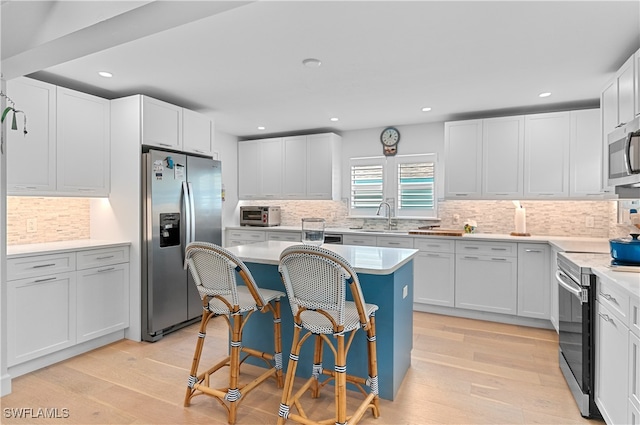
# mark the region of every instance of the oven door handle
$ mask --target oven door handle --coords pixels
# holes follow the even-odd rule
[[[582,302],[582,289],[569,282],[572,282],[571,278],[566,275],[565,273],[558,269],[555,274],[556,279],[559,285],[574,295]]]

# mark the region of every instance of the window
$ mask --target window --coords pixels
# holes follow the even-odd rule
[[[410,218],[429,218],[437,216],[437,207],[435,187],[436,154],[421,154],[419,155],[399,155],[391,157],[352,158],[350,162],[351,175],[350,214],[354,216],[375,216],[380,202],[387,201],[393,206],[395,216]]]

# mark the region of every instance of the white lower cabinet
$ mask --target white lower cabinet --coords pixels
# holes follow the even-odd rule
[[[301,242],[301,232],[277,231],[273,231],[271,232],[267,232],[267,240],[297,242]]]
[[[414,248],[420,251],[414,259],[414,302],[417,303],[454,307],[455,249],[454,241],[450,240],[423,240],[415,239]]]
[[[31,278],[8,281],[7,302],[7,328],[8,336],[7,341],[8,367],[49,354],[71,346],[76,343],[76,336],[75,327],[76,279],[75,272],[55,274],[45,274]]]
[[[225,246],[230,247],[265,241],[266,239],[266,232],[263,230],[227,230],[226,235],[226,242]]]
[[[606,423],[610,425],[629,423],[634,423],[630,418],[634,413],[633,408],[638,409],[638,404],[634,406],[633,393],[638,394],[638,338],[629,328],[629,314],[633,309],[630,305],[630,296],[609,284],[606,280],[598,278],[597,284],[595,330],[595,401]],[[636,416],[635,423],[639,421]]]
[[[377,240],[376,236],[370,235],[357,235],[343,234],[343,245],[370,246],[377,246]]]
[[[516,244],[510,243],[485,243],[456,241],[455,291],[455,307],[476,310],[513,315],[517,314],[517,253]]]
[[[76,337],[78,343],[86,341],[128,327],[129,323],[129,263],[85,269],[77,272],[77,301],[76,305],[77,317]]]
[[[129,326],[129,246],[118,245],[113,247],[63,252],[54,254],[30,255],[8,258],[7,263],[7,335],[8,366],[10,367],[70,348],[87,341],[124,329]],[[67,357],[55,355],[58,360]]]
[[[520,316],[549,320],[550,316],[549,294],[550,288],[549,282],[550,268],[549,246],[545,244],[534,244],[518,243],[517,295],[518,301],[517,315]]]
[[[634,424],[640,424],[640,415],[637,413],[640,412],[640,337],[632,332],[629,332],[629,389],[628,393],[629,397],[629,423]]]

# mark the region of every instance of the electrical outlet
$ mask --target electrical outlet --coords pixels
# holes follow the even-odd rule
[[[460,222],[460,215],[458,214],[454,214],[453,217],[453,224],[459,224]]]
[[[26,228],[27,233],[32,233],[37,232],[37,219],[35,218],[29,218],[31,219],[27,219],[26,224],[27,230]]]
[[[585,220],[585,225],[587,228],[591,228],[595,227],[594,217],[592,216],[587,216]]]
[[[407,297],[408,295],[408,287],[406,284],[403,288],[403,299]]]

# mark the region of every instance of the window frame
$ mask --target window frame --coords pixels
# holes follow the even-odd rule
[[[382,166],[382,196],[384,201],[391,204],[393,212],[392,216],[397,218],[410,219],[422,219],[437,218],[438,209],[437,196],[437,153],[428,153],[426,154],[410,154],[390,156],[358,157],[353,157],[349,159],[349,216],[353,218],[360,218],[377,217],[378,207],[366,208],[353,208],[353,190],[352,183],[353,179],[352,174],[354,166],[371,165],[378,165]],[[433,163],[433,209],[417,209],[403,210],[398,208],[399,200],[398,192],[399,188],[398,176],[400,164],[422,163],[427,162]]]

